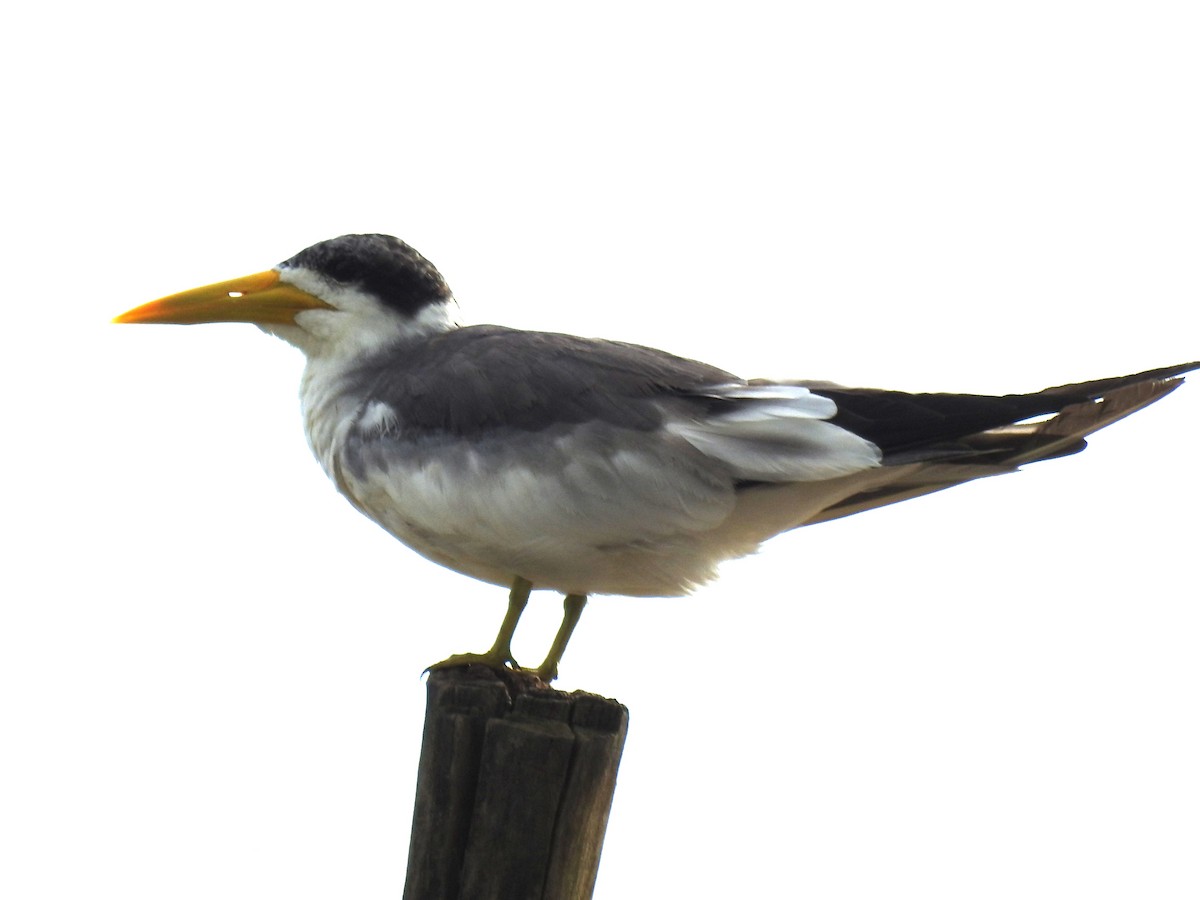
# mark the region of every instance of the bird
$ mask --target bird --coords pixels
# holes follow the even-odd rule
[[[457,654],[430,668],[476,664],[552,682],[589,595],[681,596],[714,579],[719,562],[751,554],[776,534],[885,506],[1085,449],[1088,435],[1170,394],[1200,361],[1020,394],[997,396],[853,388],[822,381],[745,379],[710,365],[637,344],[488,325],[460,325],[455,297],[437,268],[407,243],[386,234],[349,234],[316,243],[263,272],[170,295],[119,314],[117,323],[248,322],[298,348],[307,357],[300,388],[303,423],[313,453],[337,488],[353,506],[423,557],[468,576],[509,589],[508,607],[493,645],[486,652]],[[513,659],[511,640],[533,589],[564,594],[562,623],[542,664],[526,670]]]

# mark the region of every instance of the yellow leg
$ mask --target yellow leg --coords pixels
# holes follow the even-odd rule
[[[547,657],[536,671],[537,677],[548,683],[556,679],[558,674],[558,665],[574,630],[579,621],[587,599],[584,594],[568,594],[564,600],[564,615]]]
[[[519,576],[514,579],[509,598],[509,605],[493,646],[483,654],[456,654],[429,667],[429,671],[456,666],[475,664],[484,665],[496,670],[502,670],[511,666],[517,668],[516,662],[512,657],[511,642],[521,616],[527,604],[532,586],[531,582]]]

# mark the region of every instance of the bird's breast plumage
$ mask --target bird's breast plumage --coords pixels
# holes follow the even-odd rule
[[[407,429],[401,414],[379,400],[363,400],[348,419],[309,431],[313,446],[329,474],[355,506],[413,549],[448,567],[489,582],[508,585],[517,574],[542,587],[577,593],[679,594],[712,576],[714,561],[686,551],[695,536],[718,526],[735,506],[735,487],[729,473],[682,440],[664,441],[652,432],[624,432],[600,423],[541,431],[507,431],[468,441],[454,435]]]

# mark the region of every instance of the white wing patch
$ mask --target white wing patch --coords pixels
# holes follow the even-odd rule
[[[386,403],[379,401],[372,401],[365,408],[358,421],[358,426],[365,434],[374,436],[384,434],[394,430],[398,423],[398,418],[394,409]]]
[[[664,427],[708,456],[732,466],[736,477],[743,480],[782,481],[816,481],[847,475],[881,465],[882,451],[874,444],[828,421],[838,412],[835,402],[798,385],[764,383],[741,385],[719,385],[705,391],[704,396],[731,401],[731,409],[716,411],[704,418],[670,419]]]
[[[813,393],[806,387],[799,385],[768,383],[757,384],[751,383],[714,386],[702,392],[698,392],[700,396],[706,396],[718,399],[765,401],[782,401],[777,404],[771,404],[772,408],[786,408],[787,412],[781,414],[797,417],[827,419],[835,415],[837,411],[836,404],[830,399]]]

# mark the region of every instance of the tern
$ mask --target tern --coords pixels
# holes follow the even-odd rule
[[[344,235],[313,245],[265,272],[175,294],[137,307],[113,320],[123,323],[249,322],[299,348],[307,358],[300,389],[304,425],[311,448],[331,480],[356,508],[421,555],[460,573],[510,588],[508,611],[491,650],[453,656],[437,666],[475,663],[528,672],[550,682],[589,595],[679,596],[712,579],[721,561],[746,555],[780,532],[846,516],[1083,450],[1087,435],[1166,396],[1199,361],[1005,397],[849,388],[824,382],[747,380],[713,366],[634,344],[485,325],[459,326],[453,294],[437,269],[409,245],[389,235]],[[534,670],[519,670],[510,643],[532,588],[565,594],[563,621],[544,662]]]

